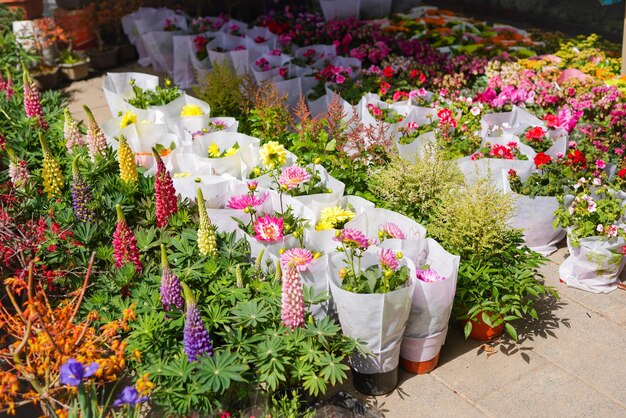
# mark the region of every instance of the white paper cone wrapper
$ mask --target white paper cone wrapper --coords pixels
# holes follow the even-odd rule
[[[415,283],[414,277],[415,268],[410,261],[404,260],[404,265],[408,265],[412,272],[410,281],[408,286],[385,294],[359,294],[346,291],[340,288],[341,284],[338,277],[338,270],[344,266],[343,253],[333,253],[328,255],[329,263],[330,287],[344,335],[362,340],[366,348],[372,352],[374,356],[366,356],[356,353],[351,356],[352,367],[359,373],[368,374],[390,372],[398,366],[401,343],[411,308],[411,299],[414,291]],[[362,269],[366,268],[377,263],[377,254],[365,253],[361,262]]]
[[[396,145],[399,154],[402,158],[407,160],[413,163],[416,155],[422,156],[425,148],[429,144],[434,144],[436,141],[435,134],[434,130],[420,135],[416,138],[409,144],[402,144],[398,141],[396,141]]]
[[[560,278],[569,286],[594,293],[608,293],[616,289],[620,281],[619,276],[624,266],[626,259],[620,251],[626,243],[622,238],[613,239],[609,241],[603,241],[598,237],[592,237],[580,239],[580,244],[577,248],[572,245],[568,233],[567,242],[570,255],[559,267]]]
[[[125,72],[123,73],[108,73],[103,82],[103,88],[108,105],[112,115],[116,115],[120,112],[123,113],[133,107],[125,101],[134,96],[130,81],[134,79],[135,85],[144,89],[155,89],[159,84],[159,77],[142,73],[132,72]]]
[[[351,17],[358,17],[360,8],[360,0],[320,0],[320,5],[325,18],[328,21],[335,19],[341,19]]]
[[[490,178],[494,186],[501,190],[503,189],[501,174],[503,169],[506,173],[511,169],[515,170],[523,182],[527,179],[533,171],[534,163],[532,160],[511,160],[487,158],[483,158],[472,161],[469,156],[456,160],[467,181],[471,184],[476,180],[477,176],[486,177],[489,172]]]

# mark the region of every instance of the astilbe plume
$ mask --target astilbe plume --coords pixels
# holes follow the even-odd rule
[[[162,267],[162,274],[160,290],[161,302],[164,311],[170,311],[173,304],[177,309],[182,310],[184,304],[184,300],[182,296],[182,287],[179,279],[171,270],[168,263],[166,250],[164,244],[161,245]]]
[[[120,177],[122,181],[128,184],[131,183],[136,183],[138,180],[138,174],[135,160],[135,156],[128,143],[124,135],[120,135],[118,149],[118,161],[120,173]]]
[[[197,202],[199,214],[199,219],[200,223],[197,235],[197,240],[200,253],[206,256],[213,256],[217,255],[217,245],[216,240],[215,227],[212,223],[206,211],[205,202],[201,189],[198,187],[197,198]]]
[[[42,105],[41,104],[39,89],[26,68],[24,66],[23,71],[24,105],[26,116],[30,118],[37,118],[39,126],[44,130],[48,129],[48,125],[44,118]]]
[[[213,347],[210,336],[203,322],[196,303],[188,287],[182,282],[185,293],[186,305],[186,316],[184,330],[184,348],[190,362],[196,361],[201,355],[213,356]]]
[[[153,150],[157,165],[157,171],[155,181],[155,192],[156,210],[157,226],[161,228],[167,225],[170,216],[178,211],[178,205],[176,193],[170,173],[167,170],[159,154],[156,150]]]
[[[44,191],[48,194],[48,198],[54,195],[60,195],[64,182],[64,180],[60,165],[53,156],[48,144],[40,131],[39,137],[42,148],[43,156],[42,171],[42,175],[44,187]]]
[[[19,188],[23,188],[26,184],[30,178],[30,173],[27,167],[26,161],[22,160],[15,154],[14,150],[7,145],[4,145],[9,157],[9,177],[14,187]]]
[[[106,150],[106,138],[102,130],[99,126],[94,117],[93,114],[87,105],[82,105],[85,111],[88,119],[86,140],[90,156],[93,162],[95,162],[97,156],[104,157]]]
[[[125,264],[131,262],[139,272],[143,267],[139,257],[139,252],[136,239],[134,233],[129,227],[125,219],[122,209],[120,205],[116,205],[117,217],[117,221],[116,228],[113,235],[113,243],[115,264],[117,268],[121,268]]]
[[[283,324],[292,330],[304,324],[305,308],[302,285],[296,265],[290,265],[283,268],[282,283],[282,302],[281,319]]]
[[[78,125],[76,121],[72,116],[67,107],[64,111],[64,138],[66,142],[66,146],[67,150],[71,153],[73,147],[86,144],[84,139],[78,128]]]
[[[89,187],[85,180],[81,177],[78,166],[78,157],[75,157],[72,163],[72,173],[73,179],[71,187],[72,202],[75,216],[78,220],[84,223],[95,219],[95,214],[91,205],[93,201],[93,196]]]

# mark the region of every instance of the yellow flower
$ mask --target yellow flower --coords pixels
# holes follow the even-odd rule
[[[235,147],[231,147],[225,152],[224,156],[227,157],[234,155],[238,150],[239,149]]]
[[[204,114],[200,106],[193,104],[186,104],[182,109],[180,115],[180,116],[184,117],[193,116],[203,116]]]
[[[320,219],[315,228],[317,230],[324,230],[334,228],[344,224],[355,217],[355,213],[337,206],[333,206],[331,207],[326,207],[322,210],[320,215]]]
[[[281,167],[286,161],[287,154],[284,146],[275,141],[270,141],[262,146],[259,153],[261,159],[261,163],[268,169],[272,169]]]
[[[121,121],[120,124],[120,128],[123,129],[131,124],[137,123],[137,115],[131,111],[127,111],[123,116]]]
[[[181,172],[179,173],[174,173],[173,177],[176,178],[182,178],[187,177],[191,175],[191,173],[187,172]]]
[[[214,158],[219,158],[220,156],[220,152],[219,148],[215,142],[213,142],[209,145],[208,149],[208,153],[209,157]]]

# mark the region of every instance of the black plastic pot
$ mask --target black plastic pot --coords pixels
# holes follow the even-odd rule
[[[352,369],[353,384],[356,390],[365,395],[374,396],[384,395],[394,390],[397,386],[399,378],[398,371],[398,366],[396,368],[388,372],[369,374],[363,374]]]
[[[87,52],[90,62],[91,67],[98,70],[103,70],[112,68],[117,65],[117,47],[113,47],[102,51],[98,50],[92,50]]]
[[[60,77],[61,75],[59,67],[56,67],[54,71],[44,73],[32,74],[33,78],[38,82],[41,90],[49,90],[53,89],[57,87],[60,81]]]
[[[134,45],[128,43],[119,45],[118,46],[118,62],[121,64],[133,61],[137,59],[138,57],[137,51]]]

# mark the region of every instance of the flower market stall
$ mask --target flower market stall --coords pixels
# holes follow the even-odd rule
[[[314,413],[332,388],[349,380],[364,395],[384,395],[397,388],[401,368],[417,375],[435,370],[452,332],[481,341],[519,338],[517,324],[538,318],[537,306],[558,294],[539,274],[547,255],[566,244],[570,255],[559,267],[564,284],[587,292],[608,293],[618,289],[626,258],[624,82],[613,47],[593,36],[569,40],[479,21],[427,6],[375,21],[345,17],[334,2],[321,2],[325,14],[284,12],[261,16],[253,25],[224,16],[192,17],[171,9],[142,7],[122,17],[122,27],[139,54],[139,63],[169,75],[167,80],[140,72],[107,72],[102,87],[112,118],[99,121],[85,102],[86,121],[78,121],[58,91],[43,91],[33,76],[37,57],[7,30],[0,41],[9,53],[0,56],[1,117],[0,273],[7,292],[0,307],[0,411],[13,413],[34,402],[46,416],[148,416],[297,416]]]

